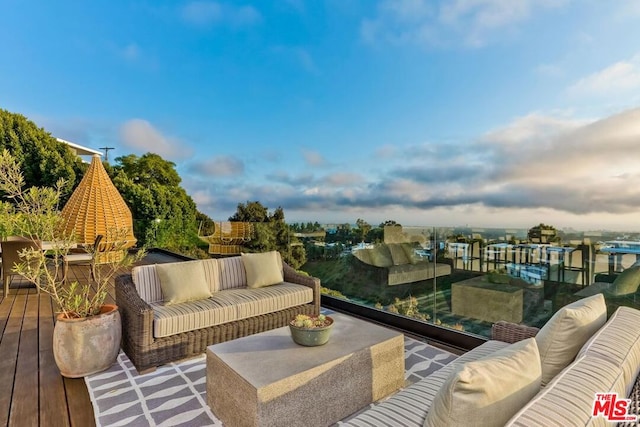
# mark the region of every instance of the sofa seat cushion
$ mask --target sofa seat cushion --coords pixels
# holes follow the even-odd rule
[[[471,362],[491,354],[510,345],[500,341],[491,340],[462,355],[454,361],[425,378],[411,385],[373,407],[368,408],[351,419],[341,422],[339,426],[377,427],[381,425],[422,426],[429,411],[435,396],[454,370],[463,363]]]
[[[213,299],[225,304],[232,304],[237,310],[237,320],[275,312],[300,305],[313,302],[313,289],[302,285],[284,282],[277,285],[267,287],[252,289],[248,288],[240,289],[231,289],[214,294]]]
[[[232,304],[225,301],[215,300],[211,298],[200,300],[168,305],[161,303],[150,303],[154,313],[153,332],[155,338],[159,338],[226,323],[237,320],[237,309]]]
[[[602,417],[592,417],[594,399],[596,393],[617,392],[621,397],[624,392],[624,385],[620,369],[611,362],[595,357],[582,356],[577,359],[560,373],[512,418],[506,425],[510,427],[546,427],[555,426],[559,427],[574,426],[612,426]]]
[[[625,387],[625,396],[628,396],[640,371],[640,311],[627,307],[619,307],[603,327],[598,330],[579,352],[578,357],[583,355],[600,358],[610,361],[622,370]]]
[[[217,325],[282,310],[304,304],[311,303],[313,299],[313,290],[306,286],[284,282],[284,283],[266,288],[252,289],[230,289],[217,292],[207,299],[170,305],[159,303],[150,304],[154,312],[154,325],[153,329],[154,337],[158,338]]]

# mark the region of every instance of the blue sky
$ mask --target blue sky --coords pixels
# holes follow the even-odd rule
[[[226,220],[240,202],[257,199],[270,208],[282,206],[289,221],[352,222],[361,217],[374,225],[389,218],[406,225],[528,226],[541,222],[584,229],[638,227],[637,215],[640,202],[640,2],[587,0],[452,0],[445,1],[301,0],[248,2],[222,1],[3,1],[0,25],[3,53],[0,57],[0,107],[26,116],[56,136],[91,148],[116,147],[109,157],[153,151],[176,163],[184,186],[203,212],[217,220]]]

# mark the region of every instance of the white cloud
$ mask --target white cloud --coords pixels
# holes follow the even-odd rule
[[[285,0],[286,4],[293,9],[298,13],[304,13],[306,9],[305,5],[304,0]]]
[[[301,48],[297,48],[295,52],[297,59],[304,69],[311,73],[316,74],[320,72],[311,54],[305,49]]]
[[[223,15],[221,6],[219,3],[210,1],[194,1],[187,4],[182,10],[182,18],[189,23],[197,25],[208,25],[220,21]]]
[[[364,182],[364,177],[358,174],[354,173],[343,172],[339,172],[331,175],[326,176],[323,180],[326,185],[333,187],[345,187],[357,185]]]
[[[341,222],[361,217],[372,223],[393,218],[406,225],[467,223],[480,226],[497,225],[524,226],[541,222],[580,227],[610,227],[616,217],[628,222],[615,224],[617,228],[625,226],[640,209],[640,169],[637,164],[640,153],[640,107],[607,117],[595,119],[577,119],[568,116],[566,112],[548,113],[535,112],[515,119],[472,140],[453,143],[431,142],[406,146],[397,146],[393,157],[386,160],[384,168],[377,168],[375,177],[351,173],[346,170],[321,176],[291,174],[290,170],[267,174],[258,183],[249,181],[215,189],[215,209],[228,208],[231,216],[238,202],[246,200],[259,200],[267,207],[282,206],[289,220],[302,218],[328,220],[326,215],[341,215]],[[327,162],[319,153],[307,150],[304,154],[309,165],[322,165]],[[390,147],[381,146],[379,151],[384,152]]]
[[[546,192],[548,207],[587,212],[599,210],[615,209],[616,204],[629,205],[635,198],[627,198],[629,190],[635,194],[634,185],[640,184],[636,160],[640,154],[640,146],[636,142],[640,137],[640,108],[602,119],[590,121],[566,119],[533,115],[518,119],[503,129],[486,134],[480,144],[491,153],[494,169],[488,178],[504,186],[525,186],[531,191],[541,195]],[[624,189],[620,188],[619,175],[630,176]],[[610,205],[600,204],[596,195],[607,200]],[[571,200],[572,207],[566,205],[567,200]],[[582,195],[577,200],[575,195]]]
[[[320,71],[313,57],[310,52],[306,49],[302,47],[277,46],[272,48],[272,51],[283,56],[291,58],[303,69],[311,74],[319,74]]]
[[[244,172],[244,163],[238,158],[231,156],[218,156],[203,162],[196,162],[189,168],[192,172],[206,176],[225,177],[242,175]]]
[[[168,159],[182,159],[190,156],[192,152],[190,148],[185,146],[184,142],[177,138],[166,136],[151,125],[148,121],[141,119],[131,119],[123,124],[118,131],[122,144],[135,151],[142,152],[152,152]]]
[[[239,6],[213,1],[191,1],[184,6],[181,11],[181,15],[184,21],[195,26],[206,27],[219,24],[224,24],[239,27],[251,26],[262,21],[262,16],[253,6]]]
[[[565,72],[562,66],[555,64],[539,64],[535,69],[535,73],[542,76],[549,77],[558,77],[563,76]]]
[[[433,8],[430,2],[423,0],[387,0],[381,3],[380,9],[394,16],[397,20],[406,22],[419,21],[428,17],[433,14]]]
[[[398,151],[396,146],[390,145],[384,145],[380,147],[379,147],[374,150],[374,156],[379,159],[389,159],[395,157]]]
[[[640,90],[640,53],[625,61],[619,61],[601,70],[579,80],[568,88],[569,94],[579,96],[608,96]]]
[[[534,0],[455,0],[436,3],[428,0],[385,0],[380,3],[376,17],[363,19],[360,26],[360,33],[362,40],[368,43],[383,42],[432,46],[459,44],[476,47],[484,46],[492,40],[504,38],[504,30],[512,31],[517,30],[519,24],[529,19],[539,11],[563,6],[567,0],[548,0],[544,1]]]
[[[303,150],[303,156],[306,163],[310,166],[316,167],[323,166],[327,164],[326,160],[319,152],[310,150]]]
[[[494,144],[498,144],[504,146],[511,146],[540,145],[542,141],[547,141],[558,135],[574,129],[586,123],[584,122],[560,117],[545,115],[538,113],[531,113],[529,115],[517,118],[511,123],[506,126],[496,130],[490,131],[481,138],[485,141],[489,141]]]
[[[140,49],[137,44],[133,43],[130,43],[121,50],[121,53],[124,58],[128,60],[135,60],[139,58],[140,54]]]

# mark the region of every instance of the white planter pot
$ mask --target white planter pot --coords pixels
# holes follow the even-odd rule
[[[72,319],[64,318],[62,314],[58,315],[53,334],[53,350],[56,363],[62,375],[69,378],[79,378],[108,369],[115,361],[119,352],[121,339],[121,320],[117,305],[103,305],[100,314],[84,318],[78,318]]]

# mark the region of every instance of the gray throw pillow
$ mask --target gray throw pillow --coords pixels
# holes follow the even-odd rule
[[[208,298],[212,296],[208,283],[206,279],[203,265],[201,261],[191,261],[187,262],[181,262],[161,264],[156,264],[156,269],[163,295],[164,304],[168,305]]]
[[[245,268],[247,280],[247,286],[250,288],[257,288],[275,285],[283,282],[283,269],[280,255],[276,250],[264,253],[241,253],[242,261]]]

